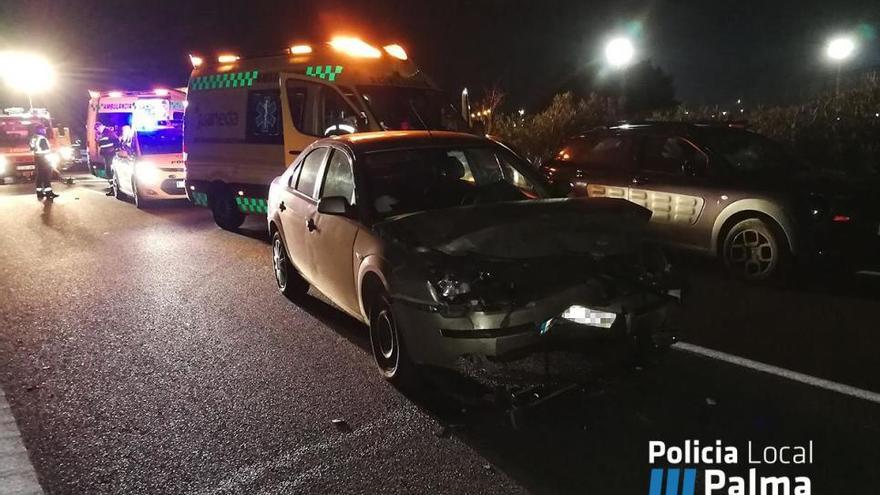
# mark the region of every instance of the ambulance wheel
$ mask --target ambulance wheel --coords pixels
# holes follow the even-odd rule
[[[223,194],[221,193],[212,198],[211,207],[214,220],[216,224],[224,230],[235,231],[243,224],[246,216],[241,212],[230,194]]]
[[[132,185],[133,199],[135,206],[139,209],[144,209],[148,208],[151,204],[150,200],[142,197],[139,193],[136,181],[132,180]]]

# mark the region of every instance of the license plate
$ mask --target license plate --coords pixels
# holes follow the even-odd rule
[[[35,170],[35,165],[26,165],[22,166],[18,166],[17,165],[16,170],[21,171],[31,170]]]
[[[179,188],[184,188],[185,186],[185,181],[181,180],[177,180],[179,181],[176,181],[176,187]]]

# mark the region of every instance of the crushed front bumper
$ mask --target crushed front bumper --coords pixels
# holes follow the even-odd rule
[[[416,363],[437,366],[452,366],[458,357],[470,355],[500,360],[516,359],[542,350],[559,349],[573,350],[582,349],[593,351],[604,345],[629,345],[635,353],[669,345],[675,341],[679,328],[677,322],[680,303],[675,297],[649,292],[643,292],[619,297],[602,305],[592,304],[596,296],[587,286],[568,289],[518,308],[495,311],[470,311],[451,314],[440,307],[420,304],[401,299],[395,299],[393,309],[409,355]],[[616,319],[609,328],[576,323],[563,318],[562,314],[573,305],[585,306],[594,310],[616,314]]]

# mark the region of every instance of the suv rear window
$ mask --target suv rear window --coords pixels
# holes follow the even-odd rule
[[[556,158],[562,162],[589,168],[629,168],[633,164],[632,141],[631,137],[622,135],[589,135],[573,139],[565,143],[563,149],[558,152]]]

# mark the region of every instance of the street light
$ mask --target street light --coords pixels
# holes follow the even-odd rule
[[[48,60],[41,56],[32,53],[16,52],[2,52],[0,56],[0,75],[6,84],[14,90],[24,93],[28,96],[30,109],[33,110],[32,95],[46,91],[53,85],[55,78],[55,72]]]
[[[830,39],[826,45],[826,55],[836,66],[835,94],[839,96],[840,90],[840,74],[842,64],[848,59],[852,57],[856,49],[856,44],[853,38],[848,36],[839,36]]]
[[[605,51],[606,59],[610,66],[617,68],[622,68],[630,64],[635,54],[635,50],[632,42],[628,38],[621,37],[612,39],[606,44]]]
[[[850,37],[842,36],[830,39],[826,45],[826,54],[829,59],[838,63],[842,62],[849,58],[854,54],[856,47],[855,41]]]

